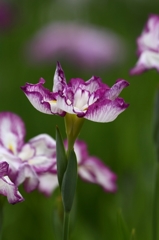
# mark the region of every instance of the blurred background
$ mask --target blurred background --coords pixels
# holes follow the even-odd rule
[[[118,191],[114,194],[106,193],[98,186],[78,180],[76,199],[76,206],[75,225],[72,231],[71,240],[90,240],[102,239],[119,240],[117,217],[117,212],[121,210],[129,230],[136,229],[137,240],[151,240],[152,222],[152,204],[154,184],[155,154],[152,135],[152,122],[154,95],[157,87],[159,77],[157,71],[151,70],[139,76],[130,76],[129,71],[135,64],[137,60],[136,51],[136,39],[140,34],[150,13],[159,14],[159,3],[155,0],[103,0],[99,1],[93,0],[40,0],[36,1],[24,0],[0,0],[0,94],[1,98],[0,111],[13,111],[22,117],[26,125],[27,132],[26,141],[41,133],[47,133],[55,138],[55,127],[57,123],[65,139],[64,118],[42,114],[33,108],[19,87],[28,82],[36,84],[41,76],[46,80],[45,87],[52,89],[52,82],[57,60],[61,63],[67,79],[79,77],[87,81],[93,75],[100,76],[105,83],[112,86],[118,78],[122,78],[130,82],[130,86],[123,91],[121,95],[131,106],[112,123],[97,123],[86,120],[83,127],[79,138],[87,142],[90,155],[98,156],[118,175]],[[53,219],[55,215],[56,193],[48,198],[36,191],[29,194],[25,193],[21,185],[20,191],[25,198],[25,202],[13,206],[6,202],[4,210],[3,240],[26,240],[44,240],[56,239],[55,232],[53,228]]]

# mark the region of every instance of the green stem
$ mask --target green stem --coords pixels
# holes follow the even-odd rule
[[[156,172],[155,179],[154,197],[153,204],[153,215],[152,224],[153,224],[152,228],[153,234],[152,239],[154,240],[158,240],[159,238],[159,163],[157,162]]]
[[[64,213],[64,219],[63,234],[63,240],[68,240],[69,238],[69,213],[65,212]]]

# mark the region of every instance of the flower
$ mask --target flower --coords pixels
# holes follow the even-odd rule
[[[9,203],[14,204],[20,202],[24,200],[20,193],[19,192],[17,186],[10,180],[8,176],[9,172],[9,164],[7,162],[1,161],[0,162],[0,194],[1,194],[7,197]]]
[[[137,52],[139,58],[136,65],[132,70],[131,68],[130,74],[139,74],[149,69],[156,68],[158,72],[159,70],[159,16],[152,14],[154,15],[150,15],[146,24],[140,36],[138,37],[137,42],[138,49]]]
[[[26,54],[30,62],[38,64],[43,63],[52,64],[54,60],[59,59],[65,59],[75,65],[84,69],[88,70],[88,69],[92,70],[102,68],[106,69],[112,65],[121,63],[125,55],[125,44],[121,38],[116,34],[108,30],[102,29],[89,25],[83,25],[79,23],[71,22],[54,22],[56,23],[51,23],[36,33],[34,37],[27,43],[26,48]]]
[[[74,143],[74,148],[77,159],[78,167],[78,175],[85,181],[96,184],[102,187],[104,191],[111,192],[115,192],[117,188],[116,184],[116,180],[117,178],[116,174],[111,171],[103,162],[96,157],[92,156],[89,156],[86,143],[80,140],[76,140],[75,145]],[[43,177],[43,183],[45,183],[42,187],[40,184],[41,191],[46,192],[45,187],[48,189],[47,194],[50,195],[58,185],[57,176],[56,174],[46,173]],[[67,147],[67,141],[65,141],[65,147]],[[50,183],[54,183],[51,187]]]
[[[118,97],[118,96],[123,89],[129,85],[129,83],[122,79],[118,79],[114,85],[111,88],[107,85],[103,83],[99,77],[94,76],[86,82],[79,78],[71,79],[67,85],[64,73],[61,67],[60,63],[57,63],[57,67],[55,72],[54,79],[53,92],[51,92],[47,89],[43,87],[45,80],[41,78],[38,84],[32,84],[26,83],[26,85],[21,88],[29,100],[36,109],[44,113],[49,114],[56,114],[64,117],[66,113],[75,114],[79,118],[85,118],[92,121],[99,122],[111,122],[122,112],[130,105],[125,103],[123,99]]]
[[[25,127],[23,122],[21,118],[15,114],[10,112],[1,112],[0,115],[0,161],[6,161],[9,165],[9,176],[16,186],[18,186],[24,182],[24,187],[27,192],[31,191],[38,187],[39,183],[42,181],[42,175],[47,172],[51,172],[51,173],[56,171],[55,167],[56,161],[55,155],[56,147],[55,141],[49,135],[45,134],[41,134],[29,140],[28,143],[24,143],[25,131]]]

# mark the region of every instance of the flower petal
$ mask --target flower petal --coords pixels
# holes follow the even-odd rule
[[[17,177],[15,181],[16,185],[18,186],[22,183],[24,182],[24,187],[27,192],[30,192],[36,189],[39,183],[38,175],[36,173],[32,167],[26,163],[25,163],[20,166],[19,171]]]
[[[7,162],[9,165],[9,176],[13,182],[17,175],[18,170],[19,172],[19,167],[21,164],[21,159],[17,156],[12,153],[5,148],[1,146],[0,147],[0,161],[3,162]]]
[[[159,73],[159,53],[158,53],[151,51],[144,51],[140,56],[138,61],[136,65],[133,69],[130,70],[130,73],[131,75],[140,74],[145,71],[149,69],[156,68]]]
[[[7,177],[9,176],[4,176],[6,177],[0,178],[0,194],[1,194],[7,197],[9,203],[14,204],[20,202],[24,200],[22,196],[19,192],[17,187],[15,186],[13,182],[11,182],[9,178]]]
[[[13,113],[9,112],[1,112],[0,115],[0,144],[10,151],[14,153],[15,154],[20,150],[24,142],[25,130],[25,126],[23,122],[20,117]]]
[[[58,108],[56,102],[56,94],[55,94],[51,92],[47,89],[43,87],[43,85],[45,82],[45,80],[41,78],[37,84],[32,84],[26,83],[26,85],[21,87],[26,96],[34,107],[39,111],[48,114],[57,114],[63,116],[66,114]]]
[[[41,134],[37,136],[31,139],[30,139],[28,143],[35,149],[36,155],[44,155],[48,157],[54,157],[56,152],[56,143],[54,139],[47,134]]]
[[[78,165],[82,164],[82,163],[88,156],[87,146],[85,142],[78,140],[77,139],[74,145],[74,149],[77,159]],[[67,146],[67,143],[65,143],[65,146]]]
[[[59,62],[57,62],[57,66],[55,72],[53,86],[53,92],[58,92],[63,90],[63,89],[66,85],[66,81],[65,77],[64,72]]]
[[[90,106],[89,107],[87,111],[85,116],[83,117],[85,118],[92,121],[99,122],[110,122],[117,118],[118,115],[126,109],[129,105],[130,104],[125,103],[123,99],[121,98],[117,98],[113,101],[106,99],[100,102],[95,103]]]
[[[105,94],[105,98],[112,100],[113,100],[118,97],[121,92],[125,87],[129,86],[129,83],[126,81],[122,79],[118,79],[114,85],[108,90],[107,90]]]
[[[58,183],[57,174],[45,173],[46,174],[39,175],[39,181],[38,190],[47,196],[50,196],[54,190],[55,190],[58,185]]]
[[[6,162],[0,162],[0,178],[5,176],[8,175],[9,164]]]
[[[41,134],[31,139],[28,143],[34,151],[34,155],[27,159],[28,163],[33,167],[36,172],[37,173],[49,171],[56,163],[56,157],[55,159],[56,153],[56,144],[55,140],[48,135],[46,134]]]
[[[137,50],[137,54],[139,58],[137,63],[135,67],[129,71],[131,75],[138,74],[140,74],[145,71],[150,69],[155,68],[159,71],[159,16],[157,15],[151,14],[148,19],[146,24],[140,36],[138,37],[137,41],[137,45],[138,49]]]
[[[98,184],[98,185],[102,186],[105,191],[109,191],[112,192],[116,191],[116,175],[107,167],[98,159],[94,157],[88,157],[78,168],[78,172],[82,179],[89,182]]]

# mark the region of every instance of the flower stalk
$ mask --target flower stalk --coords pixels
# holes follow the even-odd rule
[[[65,125],[67,137],[68,142],[67,155],[68,157],[70,153],[70,152],[73,148],[75,141],[76,140],[78,136],[82,126],[84,122],[84,118],[80,118],[73,114],[68,114],[68,112],[65,116]]]
[[[69,238],[69,213],[65,212],[64,213],[64,219],[63,234],[63,240],[68,240]]]

